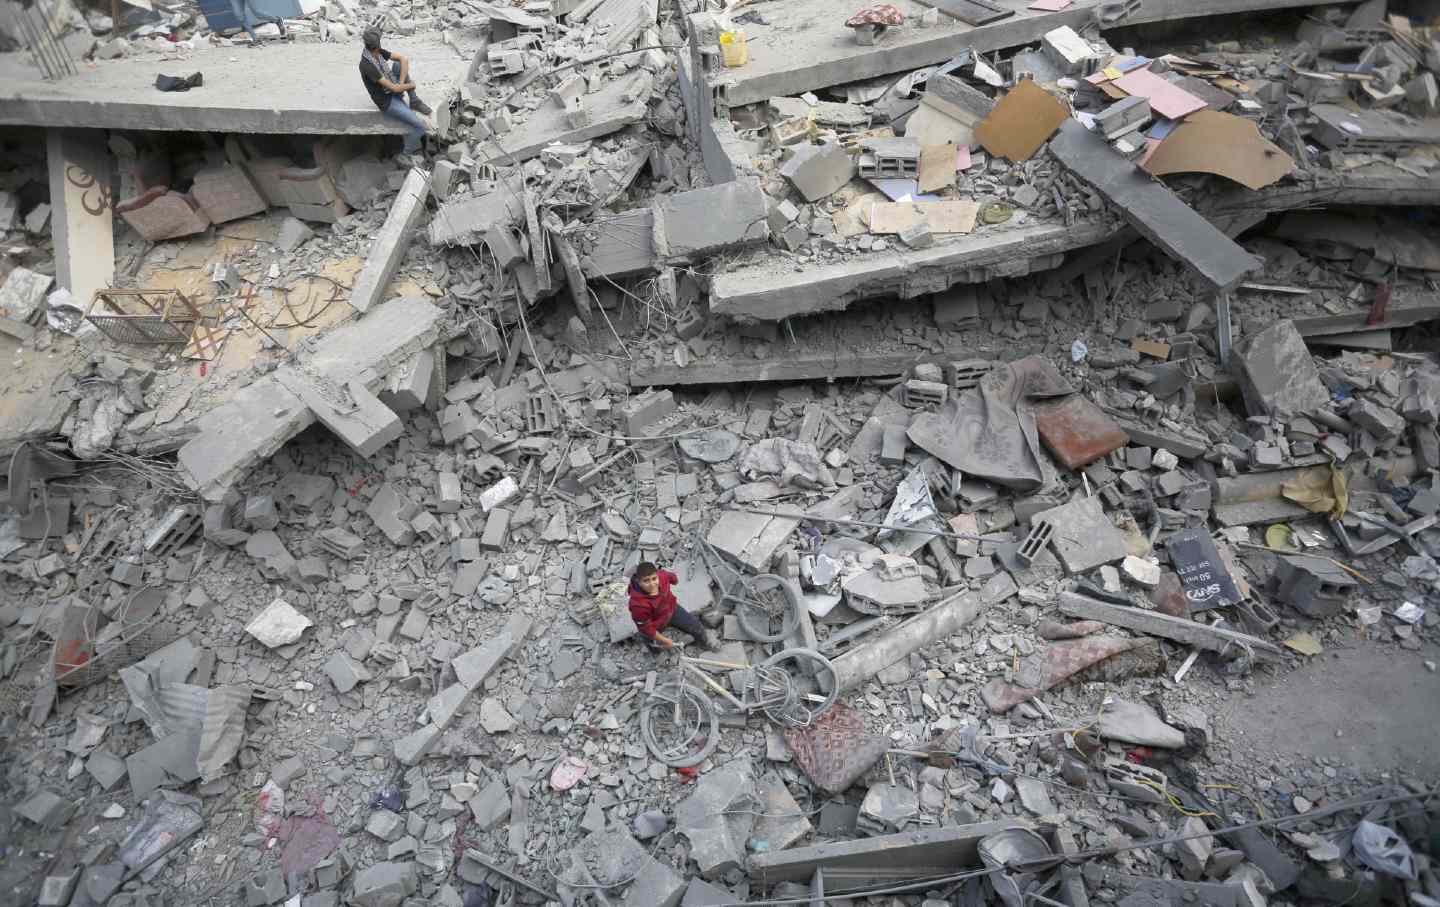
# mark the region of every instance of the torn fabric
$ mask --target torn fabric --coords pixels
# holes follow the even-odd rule
[[[935,413],[920,413],[909,426],[908,435],[913,443],[966,475],[1022,491],[1035,491],[1044,485],[1045,477],[1034,414],[1029,401],[1067,395],[1074,391],[1049,361],[1036,355],[995,368],[982,379],[978,387],[948,401]]]
[[[981,696],[992,713],[1000,714],[1059,684],[1083,669],[1148,642],[1146,639],[1133,639],[1104,635],[1057,642],[1021,660],[1013,684],[996,677],[981,688]]]
[[[1337,519],[1344,515],[1348,507],[1348,483],[1344,472],[1331,466],[1318,466],[1301,472],[1294,480],[1284,483],[1281,487],[1282,496],[1314,513],[1327,513]]]

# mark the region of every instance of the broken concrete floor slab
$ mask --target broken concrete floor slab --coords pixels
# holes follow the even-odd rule
[[[1115,153],[1101,137],[1090,132],[1078,120],[1066,120],[1049,146],[1059,161],[1108,200],[1143,235],[1194,272],[1212,289],[1224,293],[1262,266],[1262,262],[1246,251],[1166,188],[1138,169],[1131,161]]]
[[[249,470],[315,421],[315,414],[299,397],[287,390],[274,373],[253,382],[198,420],[199,434],[180,448],[178,455],[183,479],[207,500],[216,501]],[[436,341],[441,310],[423,297],[401,297],[388,301],[365,316],[343,324],[323,337],[301,361],[301,369],[343,386],[356,381],[371,391],[379,387],[385,375]]]

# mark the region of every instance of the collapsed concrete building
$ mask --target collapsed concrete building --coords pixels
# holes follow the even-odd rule
[[[1440,184],[1440,10],[1423,2],[938,0],[842,10],[820,0],[719,3],[588,0],[295,5],[247,47],[245,5],[118,2],[107,9],[38,0],[0,22],[0,234],[1,454],[8,465],[0,514],[0,781],[1,901],[44,904],[533,905],[1419,904],[1440,900],[1432,832],[1440,770],[1432,735],[1440,590],[1440,364],[1435,360]],[[424,153],[395,156],[400,128],[377,113],[356,77],[359,30],[378,21],[436,109]],[[626,602],[642,560],[673,573],[676,598],[716,637],[714,652],[646,647]]]

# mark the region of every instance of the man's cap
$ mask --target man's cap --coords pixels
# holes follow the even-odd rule
[[[381,41],[382,33],[380,29],[376,27],[369,27],[364,30],[362,34],[364,45],[368,48],[379,48]]]

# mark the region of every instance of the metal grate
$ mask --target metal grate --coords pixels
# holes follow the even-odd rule
[[[176,290],[109,290],[96,290],[85,318],[110,339],[120,343],[151,344],[187,344],[194,326],[200,319],[200,314],[189,298]]]
[[[56,641],[54,652],[55,679],[58,686],[64,688],[81,688],[105,679],[120,669],[140,660],[178,638],[175,626],[161,619],[159,614],[124,628],[116,638],[96,644],[91,639],[62,638]]]

